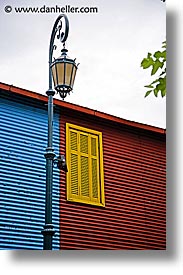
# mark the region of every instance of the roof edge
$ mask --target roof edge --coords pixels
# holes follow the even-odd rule
[[[70,103],[56,99],[54,99],[54,104],[60,107],[63,107],[77,111],[100,118],[114,122],[127,125],[128,126],[134,127],[145,130],[155,132],[161,134],[166,134],[166,129],[161,128],[137,122],[131,121],[118,117],[99,111],[91,109],[87,107],[83,107],[72,103]],[[14,93],[20,95],[45,102],[47,102],[47,96],[21,88],[11,85],[0,82],[0,89]]]

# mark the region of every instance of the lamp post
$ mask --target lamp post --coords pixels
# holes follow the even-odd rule
[[[49,49],[49,88],[46,93],[48,97],[48,135],[47,146],[46,151],[44,155],[46,159],[46,186],[45,209],[45,223],[44,228],[42,232],[44,240],[43,243],[43,250],[52,250],[52,238],[55,233],[54,227],[52,223],[52,195],[53,173],[53,165],[56,160],[57,162],[57,167],[67,172],[65,160],[63,156],[57,158],[54,152],[53,143],[53,96],[56,94],[52,87],[52,76],[55,90],[59,93],[62,99],[63,99],[72,91],[74,83],[77,66],[75,62],[75,59],[73,60],[67,56],[67,49],[65,49],[65,41],[67,40],[69,29],[69,22],[67,16],[61,13],[55,21],[51,35]],[[54,44],[55,38],[60,39],[60,42],[63,43],[63,48],[61,51],[61,56],[58,58],[53,60],[53,50],[57,48]],[[62,26],[64,22],[65,27]]]

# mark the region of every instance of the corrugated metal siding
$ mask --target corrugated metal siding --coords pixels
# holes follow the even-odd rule
[[[1,97],[0,102],[0,249],[43,249],[43,238],[41,231],[45,222],[45,160],[44,155],[47,144],[47,108],[37,104],[33,105],[33,102],[26,102],[24,98],[18,102]],[[53,224],[57,232],[53,239],[53,249],[59,249],[59,173],[57,169],[54,172],[53,197]],[[54,146],[58,154],[59,142],[59,116],[57,112],[54,117]]]
[[[62,108],[61,113],[60,131],[61,143],[61,153],[65,153],[65,126],[66,122],[93,129],[102,132],[103,136],[104,168],[105,202],[106,206],[105,208],[70,202],[66,201],[66,183],[65,174],[61,173],[60,221],[61,239],[61,249],[162,249],[166,249],[166,153],[165,136],[158,134],[107,122],[90,116],[84,116],[76,112],[72,112]]]

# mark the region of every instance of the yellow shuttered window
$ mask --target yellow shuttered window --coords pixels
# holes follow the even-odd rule
[[[103,159],[102,140],[102,133],[97,131],[67,123],[66,126],[66,158],[68,167],[67,180],[67,200],[76,202],[80,202],[94,205],[105,206],[104,191]]]

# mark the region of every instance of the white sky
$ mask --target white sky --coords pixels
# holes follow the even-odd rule
[[[69,36],[67,40],[68,55],[73,58],[77,58],[77,60],[80,64],[77,73],[73,93],[69,96],[67,96],[66,101],[94,109],[130,120],[139,122],[164,128],[166,127],[166,98],[161,98],[160,94],[156,99],[152,94],[145,99],[144,95],[147,90],[143,87],[152,81],[150,74],[150,70],[143,70],[140,66],[141,60],[146,56],[148,52],[154,52],[160,49],[163,41],[166,39],[166,5],[159,0],[100,0],[84,1],[80,0],[76,1],[54,0],[23,0],[0,0],[0,32],[1,36],[0,49],[0,81],[40,93],[44,94],[48,87],[48,53],[50,37],[54,22],[59,14],[55,13],[23,14],[18,14],[13,11],[9,14],[4,12],[4,8],[7,4],[13,7],[41,7],[45,5],[49,7],[70,5],[80,7],[85,6],[98,8],[98,13],[73,14],[71,13],[67,14],[70,25],[70,29]]]

